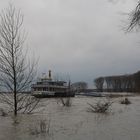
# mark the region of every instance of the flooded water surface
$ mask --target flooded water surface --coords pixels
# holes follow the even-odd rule
[[[30,115],[20,115],[16,118],[12,116],[0,117],[0,140],[58,140],[114,140],[139,140],[140,138],[139,132],[140,128],[140,97],[139,96],[135,97],[129,97],[132,103],[132,104],[128,105],[124,105],[119,103],[120,99],[119,98],[113,99],[113,103],[110,112],[106,114],[98,113],[92,113],[87,111],[88,105],[87,103],[95,103],[102,98],[82,97],[76,97],[72,99],[72,106],[68,107],[63,107],[58,101],[58,99],[42,99],[41,101],[42,107],[40,108],[40,112],[35,113]]]

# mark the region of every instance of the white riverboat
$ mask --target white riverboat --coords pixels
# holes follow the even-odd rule
[[[48,77],[46,76],[41,77],[43,78],[39,78],[37,82],[31,86],[32,94],[34,96],[39,98],[52,97],[72,97],[75,95],[71,92],[70,91],[69,84],[66,83],[68,82],[57,80],[53,80],[51,75],[51,71],[49,69],[49,73]]]

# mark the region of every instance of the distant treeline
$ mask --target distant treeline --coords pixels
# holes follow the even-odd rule
[[[94,80],[94,83],[97,89],[97,90],[103,92],[101,91],[114,92],[140,92],[140,71],[137,72],[133,74],[127,75],[110,76],[103,77],[99,77]]]

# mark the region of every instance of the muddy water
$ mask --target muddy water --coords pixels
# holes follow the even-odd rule
[[[119,99],[113,99],[114,102],[111,108],[111,113],[105,114],[99,114],[87,112],[88,107],[87,103],[92,103],[97,102],[101,98],[77,97],[72,99],[72,107],[64,107],[57,103],[56,99],[43,99],[41,102],[42,106],[41,111],[31,115],[19,115],[16,119],[11,116],[4,117],[0,116],[0,140],[87,140],[139,140],[140,138],[140,97],[130,97],[132,104],[127,106],[119,104]],[[46,126],[46,131],[48,131],[44,133],[38,132],[40,129],[40,121],[45,122]]]

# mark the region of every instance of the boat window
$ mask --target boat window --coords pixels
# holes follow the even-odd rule
[[[43,91],[46,91],[46,88],[43,88]]]

